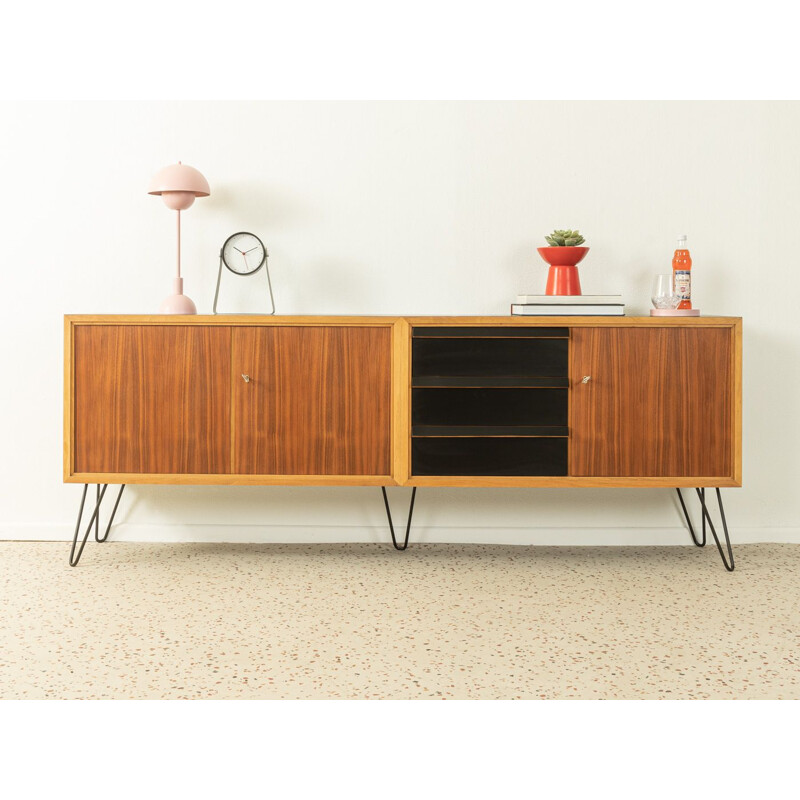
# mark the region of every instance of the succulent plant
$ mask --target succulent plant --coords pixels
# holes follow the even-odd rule
[[[584,243],[585,240],[578,230],[556,230],[550,235],[545,237],[548,244],[555,247],[572,246],[578,246]]]

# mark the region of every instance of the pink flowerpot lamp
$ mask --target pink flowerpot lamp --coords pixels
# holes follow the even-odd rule
[[[205,197],[210,195],[210,187],[204,176],[195,168],[179,163],[162,168],[152,179],[148,191],[152,195],[160,195],[167,207],[177,212],[177,274],[174,280],[174,292],[161,305],[159,312],[167,314],[197,314],[195,303],[183,293],[183,280],[181,276],[181,231],[180,227],[181,211],[190,208],[196,197]]]

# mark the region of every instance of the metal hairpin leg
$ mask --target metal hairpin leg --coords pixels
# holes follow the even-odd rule
[[[698,547],[704,547],[706,544],[706,529],[705,516],[701,515],[702,523],[702,537],[699,542],[697,538],[692,524],[684,501],[680,489],[676,489],[685,518],[686,520],[693,543]],[[704,502],[705,493],[705,489],[701,489],[699,490],[695,490],[701,493],[701,502]]]
[[[706,543],[706,524],[707,522],[726,570],[732,572],[735,567],[734,560],[720,489],[715,488],[722,523],[728,558],[725,555],[705,501],[705,489],[696,488],[696,492],[700,501],[702,512],[702,535],[699,541],[696,536],[683,499],[680,489],[676,489],[685,518],[694,544],[699,547],[704,547]]]
[[[404,542],[402,546],[398,545],[395,533],[387,495],[385,487],[381,487],[382,492],[387,514],[390,530],[393,544],[396,549],[400,551],[407,549],[409,538],[410,528],[414,505],[417,487],[412,487],[412,492],[408,516],[407,525]]]
[[[76,555],[76,548],[89,484],[85,484],[79,509],[69,560],[70,566],[76,566],[80,559],[92,528],[94,525],[94,537],[96,542],[101,543],[107,540],[125,485],[121,486],[104,534],[101,538],[99,531],[99,511],[109,484],[101,486],[98,484],[96,488],[96,501],[95,505]]]

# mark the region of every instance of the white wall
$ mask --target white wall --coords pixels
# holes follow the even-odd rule
[[[686,231],[694,261],[694,298],[703,313],[744,316],[744,488],[724,490],[734,541],[800,540],[800,454],[797,302],[800,291],[795,235],[800,204],[800,102],[367,102],[202,102],[194,103],[41,103],[0,105],[0,217],[3,235],[1,378],[0,538],[65,538],[70,536],[81,488],[62,484],[62,315],[66,313],[152,313],[169,290],[174,258],[174,216],[145,189],[154,171],[179,159],[202,170],[213,192],[183,215],[185,289],[203,313],[211,310],[220,244],[235,230],[253,230],[267,243],[279,314],[504,314],[517,291],[542,292],[547,268],[534,250],[553,227],[580,227],[592,249],[580,272],[585,293],[624,292],[630,314],[648,313],[651,274],[669,269],[676,234]],[[130,487],[121,505],[119,539],[377,540],[388,536],[380,493],[373,488]],[[618,543],[685,542],[672,494],[665,490],[424,490],[419,491],[414,528],[416,540]],[[409,489],[392,490],[401,517]]]

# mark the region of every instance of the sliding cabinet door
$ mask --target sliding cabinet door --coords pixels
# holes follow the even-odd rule
[[[643,477],[730,477],[734,470],[733,381],[733,328],[677,327],[573,328],[570,372],[570,476]]]
[[[224,474],[230,472],[230,331],[229,327],[119,324],[115,325],[76,325],[74,330],[73,375],[73,473],[193,474]]]
[[[370,476],[390,474],[391,348],[391,327],[287,326],[240,327],[233,330],[232,367],[234,423],[233,464],[234,473],[271,475]]]

